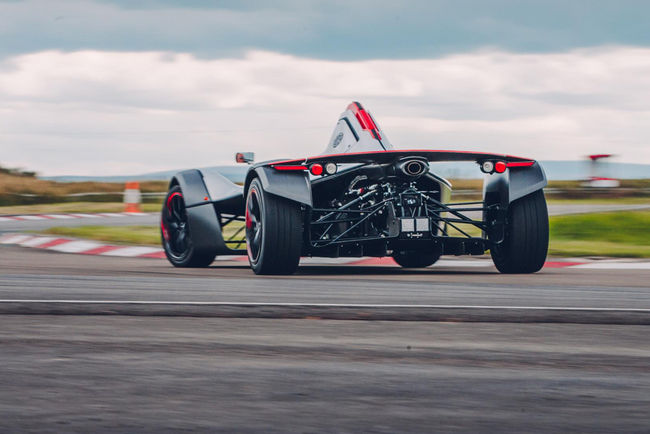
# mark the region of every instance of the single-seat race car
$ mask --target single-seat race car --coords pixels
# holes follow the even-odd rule
[[[235,184],[214,169],[197,169],[182,171],[173,177],[162,209],[161,228],[162,242],[167,258],[176,267],[205,267],[211,264],[217,255],[246,255],[255,274],[291,274],[297,270],[301,256],[324,257],[391,257],[402,267],[427,267],[435,263],[441,255],[480,255],[489,250],[496,268],[503,273],[532,273],[541,269],[545,261],[548,245],[548,217],[543,188],[547,183],[545,173],[539,163],[531,159],[491,153],[437,150],[395,150],[371,115],[358,102],[352,102],[340,116],[325,152],[321,155],[306,158],[275,160],[252,164],[252,154],[237,153],[237,161],[251,164],[242,185]],[[432,162],[455,162],[474,161],[485,176],[482,201],[451,202],[451,183],[430,170]]]

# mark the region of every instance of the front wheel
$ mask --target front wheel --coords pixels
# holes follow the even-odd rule
[[[549,230],[547,206],[542,189],[534,193],[510,203],[504,241],[491,248],[491,256],[496,267],[501,273],[516,274],[538,272],[543,266],[547,255],[549,236]]]
[[[255,274],[291,274],[295,272],[298,266],[302,247],[303,231],[302,212],[299,204],[268,193],[264,190],[260,181],[256,178],[251,183],[247,193],[245,217],[247,250],[249,262]]]
[[[215,252],[210,250],[203,251],[197,248],[192,241],[192,234],[184,199],[183,194],[180,187],[176,185],[170,189],[164,202],[161,217],[161,233],[162,243],[166,256],[170,263],[177,267],[207,267],[213,262],[216,256]]]
[[[399,265],[404,268],[424,268],[433,265],[440,257],[440,252],[431,252],[412,250],[407,250],[405,251],[395,251],[393,254],[393,260]]]

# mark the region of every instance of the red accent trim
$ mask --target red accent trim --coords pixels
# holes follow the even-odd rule
[[[162,218],[160,223],[163,236],[163,237],[165,241],[169,241],[169,237],[168,232],[164,225]]]
[[[357,102],[353,102],[346,108],[352,111],[363,129],[371,132],[371,134],[378,140],[382,140],[377,127],[369,113]]]
[[[310,172],[314,175],[319,176],[317,175],[322,175],[323,171],[323,166],[320,164],[317,163],[310,166]]]
[[[377,154],[412,153],[416,154],[425,153],[452,154],[474,154],[484,156],[488,159],[502,158],[508,160],[531,161],[531,159],[522,157],[504,154],[495,154],[482,152],[468,151],[441,150],[421,149],[406,149],[404,150],[396,150],[374,151],[365,152],[345,153],[329,154],[289,160],[285,160],[276,162],[269,163],[269,166],[276,167],[277,165],[290,164],[304,164],[313,160],[321,161],[333,158],[347,156],[360,156]],[[439,160],[431,160],[435,162]]]
[[[395,267],[397,265],[392,257],[375,257],[373,258],[368,258],[350,262],[345,264],[340,264],[342,265],[365,266],[391,266]]]
[[[561,268],[570,267],[578,265],[586,264],[586,262],[578,262],[558,261],[548,261],[547,263],[546,261],[543,267],[546,268]]]
[[[96,248],[81,252],[79,253],[90,255],[97,255],[101,254],[121,248],[120,246],[112,246],[108,245],[106,246],[101,246]]]
[[[301,171],[308,170],[308,167],[304,165],[274,165],[273,168],[277,170],[288,171]]]
[[[614,155],[612,154],[594,154],[587,156],[592,160],[596,160],[598,159],[611,157]]]
[[[171,212],[170,203],[172,198],[176,196],[180,196],[182,199],[182,193],[178,192],[174,192],[173,194],[169,196],[166,202],[166,206],[169,212]]]
[[[37,246],[35,247],[40,248],[47,248],[55,246],[69,242],[74,241],[70,239],[56,239]]]
[[[289,164],[294,163],[300,163],[305,161],[306,159],[307,158],[304,158],[300,159],[292,159],[288,160],[274,161],[267,164],[269,166],[273,167],[277,165]]]
[[[249,199],[248,198],[246,203],[245,218],[245,226],[248,230],[252,228],[252,221],[248,207],[248,202],[253,195],[257,195],[257,192],[255,188],[251,188],[249,196]]]
[[[247,229],[251,229],[252,227],[252,220],[248,209],[246,209],[245,216],[245,226]]]
[[[618,180],[614,178],[602,177],[590,177],[590,180],[595,181],[618,181]]]
[[[504,173],[507,167],[507,164],[501,161],[499,161],[495,163],[494,168],[495,172],[498,173]]]
[[[510,162],[505,165],[509,168],[516,167],[529,167],[533,165],[534,165],[535,161],[526,161],[522,162]]]

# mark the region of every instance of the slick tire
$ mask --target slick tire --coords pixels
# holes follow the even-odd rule
[[[436,252],[429,252],[413,250],[407,250],[405,251],[397,251],[393,253],[393,260],[399,265],[404,268],[424,268],[433,265],[440,257],[440,253]]]
[[[534,193],[517,200],[510,204],[505,232],[504,241],[491,249],[491,256],[496,267],[501,273],[514,274],[535,273],[543,267],[547,255],[549,236],[548,210],[542,189]]]
[[[246,238],[249,263],[255,274],[264,275],[283,275],[295,273],[299,263],[303,239],[303,225],[301,208],[298,203],[270,194],[264,190],[259,179],[255,178],[251,183],[247,193],[246,202]]]
[[[192,231],[185,206],[183,194],[179,186],[174,186],[169,191],[163,204],[161,215],[161,235],[162,245],[166,256],[170,263],[176,267],[197,268],[207,267],[213,262],[216,256],[216,252],[213,249],[205,250],[198,249],[192,241]]]

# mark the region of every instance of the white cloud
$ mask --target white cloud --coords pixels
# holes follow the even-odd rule
[[[200,59],[189,54],[161,52],[46,51],[7,58],[0,65],[0,164],[25,166],[45,174],[119,174],[228,163],[236,150],[253,150],[262,159],[320,153],[339,114],[350,100],[359,100],[369,108],[397,147],[489,150],[544,159],[577,159],[594,152],[614,152],[624,161],[650,162],[650,49],[627,47],[605,47],[550,54],[516,54],[499,51],[482,51],[433,59],[352,61],[348,62],[309,59],[269,52],[251,51],[241,58]]]

